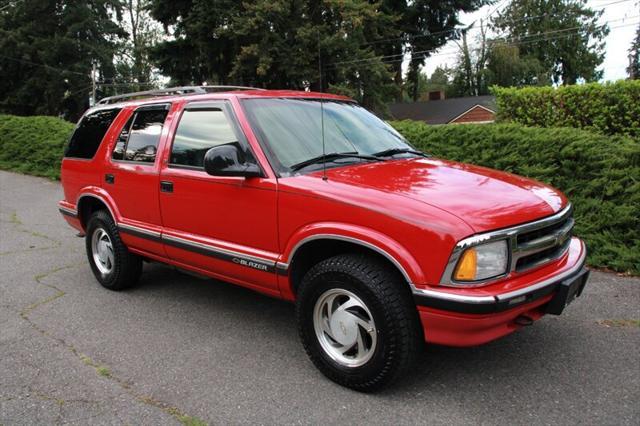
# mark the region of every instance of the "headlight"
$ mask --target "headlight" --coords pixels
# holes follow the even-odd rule
[[[466,249],[461,256],[455,269],[453,276],[454,281],[478,281],[483,280],[504,274],[507,270],[508,256],[508,248],[506,240],[503,240],[482,244]]]

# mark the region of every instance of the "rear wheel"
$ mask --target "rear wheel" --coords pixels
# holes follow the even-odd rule
[[[373,257],[357,254],[347,254],[324,260],[310,269],[303,279],[298,294],[296,309],[299,331],[305,350],[316,367],[330,379],[342,385],[361,391],[373,391],[401,376],[411,367],[421,344],[421,336],[416,309],[405,282],[391,267]]]
[[[99,210],[89,218],[86,233],[86,249],[89,262],[94,275],[101,285],[111,290],[120,290],[134,285],[140,277],[142,269],[142,259],[128,250],[121,240],[115,223],[109,214],[103,210]]]

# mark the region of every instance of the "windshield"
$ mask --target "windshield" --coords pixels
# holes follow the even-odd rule
[[[323,155],[322,132],[322,120],[324,120],[325,153],[351,153],[365,156],[391,149],[414,149],[411,145],[393,128],[362,107],[350,102],[324,101],[322,107],[325,114],[321,115],[320,100],[281,99],[246,99],[243,104],[253,128],[266,147],[281,173],[287,174],[292,171],[292,167]],[[328,168],[362,161],[359,157],[337,157],[334,161],[324,163]],[[309,169],[322,167],[322,164],[315,164]]]

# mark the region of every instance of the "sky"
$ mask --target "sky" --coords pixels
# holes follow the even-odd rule
[[[588,0],[587,5],[592,9],[605,11],[599,22],[603,24],[609,22],[610,32],[606,39],[606,54],[604,62],[599,68],[604,70],[603,81],[623,79],[627,77],[626,70],[628,63],[628,51],[630,47],[640,20],[640,0]],[[423,71],[430,75],[437,66],[445,66],[454,67],[456,60],[457,46],[452,40],[427,59]],[[494,16],[508,4],[510,0],[500,0],[492,5],[486,6],[473,13],[461,14],[459,19],[464,25],[468,25],[475,21],[486,18],[488,14]]]

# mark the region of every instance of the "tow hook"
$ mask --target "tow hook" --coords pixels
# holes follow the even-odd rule
[[[528,326],[532,325],[534,321],[531,317],[524,315],[519,315],[514,321],[516,325],[523,326]]]

